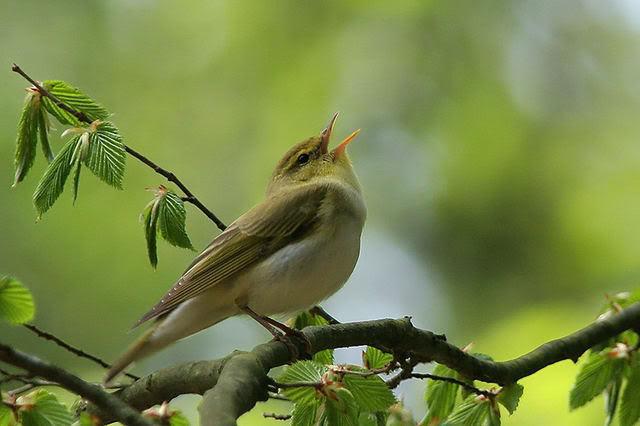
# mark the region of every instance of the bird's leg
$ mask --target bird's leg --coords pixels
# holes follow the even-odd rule
[[[238,307],[244,312],[256,321],[271,333],[275,339],[281,341],[287,345],[293,355],[294,359],[298,358],[300,354],[297,348],[288,338],[293,337],[299,339],[304,343],[306,352],[308,355],[311,351],[311,346],[309,341],[305,335],[300,331],[292,328],[269,317],[261,315],[252,310],[249,306],[238,304]]]
[[[268,331],[276,338],[280,338],[282,335],[281,331],[266,320],[267,317],[262,316],[258,314],[246,305],[242,306],[243,305],[238,305],[239,308],[248,315],[261,325]]]

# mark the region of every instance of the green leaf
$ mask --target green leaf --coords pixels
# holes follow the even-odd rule
[[[189,426],[190,424],[187,418],[179,411],[174,411],[171,415],[169,419],[169,426]]]
[[[454,408],[459,388],[459,385],[441,380],[429,380],[425,395],[428,409],[425,424],[429,424],[433,421],[437,422],[441,421],[451,414]],[[438,364],[433,371],[434,375],[449,377],[457,377],[457,373],[453,370],[442,364]]]
[[[380,369],[386,367],[393,359],[393,355],[382,351],[374,347],[368,346],[363,353],[363,363],[366,369]]]
[[[70,426],[73,422],[73,417],[64,405],[58,401],[56,397],[51,393],[43,389],[39,389],[29,394],[18,398],[17,403],[24,404],[26,408],[21,410],[22,423],[26,426]],[[22,398],[24,402],[20,402]]]
[[[83,112],[92,121],[99,119],[106,119],[110,114],[105,108],[84,94],[78,89],[63,81],[57,80],[47,80],[42,84],[45,89],[61,101],[76,110]],[[79,124],[79,120],[73,115],[62,109],[46,96],[43,100],[43,105],[60,123],[74,126]]]
[[[40,111],[40,93],[29,90],[26,97],[24,106],[18,124],[18,132],[16,141],[15,162],[15,171],[14,186],[23,180],[34,163],[36,152]]]
[[[640,418],[640,355],[636,352],[633,356],[629,375],[620,401],[619,420],[620,426],[630,426],[636,423]]]
[[[489,411],[487,417],[486,426],[500,426],[501,424],[500,411],[498,406],[490,403],[489,406]]]
[[[143,213],[143,220],[148,256],[151,264],[153,268],[156,268],[158,260],[157,255],[157,232],[158,210],[158,200],[154,199],[151,203],[148,204]]]
[[[37,186],[33,196],[33,201],[39,216],[49,210],[63,191],[67,178],[70,173],[73,166],[73,155],[80,141],[80,136],[77,136],[65,144],[53,161],[49,165]]]
[[[497,401],[507,409],[510,414],[513,414],[516,410],[518,406],[519,402],[525,388],[519,384],[515,383],[510,385],[503,387],[497,397]]]
[[[75,166],[73,192],[73,201],[74,205],[77,198],[79,186],[81,168],[82,164],[82,162],[77,160],[75,162]]]
[[[278,380],[282,383],[311,382],[320,382],[323,374],[327,371],[326,367],[316,362],[308,360],[303,360],[295,363],[287,367]],[[282,393],[297,404],[309,404],[314,403],[318,398],[316,390],[312,387],[297,387],[284,389]]]
[[[596,396],[602,393],[610,382],[617,380],[622,373],[624,364],[622,359],[613,358],[608,355],[609,349],[605,349],[597,353],[591,353],[581,368],[576,378],[576,381],[570,393],[570,409],[574,409],[580,407],[590,401]]]
[[[33,319],[35,312],[35,308],[32,296],[28,289],[22,285],[19,281],[12,277],[6,276],[0,278],[0,320],[8,321],[13,324],[20,324],[28,322]]]
[[[327,398],[325,405],[325,414],[328,425],[333,426],[358,426],[358,405],[354,397],[350,391],[344,388],[337,388],[335,394],[337,399]]]
[[[2,398],[0,394],[0,426],[12,426],[16,425],[15,419],[12,410],[2,402]]]
[[[111,122],[99,122],[93,124],[89,129],[89,137],[86,157],[84,157],[85,165],[99,178],[106,183],[118,189],[122,189],[122,183],[124,175],[126,154],[125,147],[118,129]]]
[[[621,386],[622,386],[622,374],[617,379],[609,383],[607,387],[604,392],[605,402],[605,411],[606,415],[605,422],[605,426],[610,426],[612,423],[617,409]]]
[[[308,404],[296,403],[293,408],[291,422],[291,426],[311,426],[316,425],[317,421],[318,409],[320,405],[318,401]]]
[[[344,377],[343,382],[346,388],[350,390],[357,404],[363,409],[370,412],[385,411],[397,401],[392,392],[382,379],[376,375],[366,377],[364,376],[347,373]]]
[[[450,426],[473,426],[486,425],[490,414],[491,404],[487,398],[473,394],[468,396],[465,400],[456,407],[451,415],[447,419],[443,425]]]
[[[159,225],[162,237],[169,243],[179,247],[193,249],[192,244],[186,232],[186,210],[183,202],[178,195],[171,191],[167,190],[164,195],[160,203],[158,212],[159,220]]]
[[[50,127],[47,115],[41,107],[39,110],[38,123],[39,134],[41,146],[45,157],[49,163],[54,160],[54,155],[51,148],[49,141],[48,135]]]

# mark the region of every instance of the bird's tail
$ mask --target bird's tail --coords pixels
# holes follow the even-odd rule
[[[108,371],[104,379],[103,383],[107,385],[126,368],[133,362],[150,355],[168,345],[172,341],[168,341],[155,338],[153,335],[159,323],[156,324],[156,325],[145,332],[144,334],[131,344],[129,348],[116,360]]]

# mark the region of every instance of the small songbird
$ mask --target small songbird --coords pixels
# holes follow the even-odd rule
[[[358,180],[346,151],[347,146],[360,131],[355,131],[329,152],[328,147],[336,119],[337,112],[320,135],[309,138],[291,148],[278,163],[268,185],[265,200],[242,215],[210,243],[159,302],[138,321],[137,325],[153,319],[155,324],[129,348],[114,364],[105,377],[106,384],[131,363],[155,352],[178,340],[193,334],[235,315],[248,314],[275,334],[279,323],[267,316],[293,313],[306,309],[325,299],[342,287],[352,273],[359,255],[361,235],[366,216],[366,209]]]

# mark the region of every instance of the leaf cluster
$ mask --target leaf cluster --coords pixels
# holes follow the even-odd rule
[[[605,410],[606,418],[605,425],[610,425],[617,417],[619,426],[629,426],[638,424],[640,417],[640,355],[638,351],[640,340],[637,332],[628,330],[594,347],[584,356],[574,384],[570,392],[569,405],[572,410],[580,407],[588,403],[598,396],[603,395],[605,399]],[[607,297],[607,302],[598,319],[603,319],[617,314],[623,309],[640,300],[640,290],[632,293],[626,292]]]
[[[295,386],[285,388],[282,393],[294,403],[292,415],[292,425],[300,426],[321,425],[345,425],[349,426],[366,425],[385,425],[389,416],[389,409],[397,402],[393,394],[381,377],[357,366],[327,366],[312,360],[297,362],[287,368],[279,378],[280,382]]]
[[[428,426],[445,425],[449,426],[458,425],[473,425],[496,426],[501,424],[501,415],[499,405],[503,406],[510,414],[514,414],[524,390],[523,386],[516,383],[493,391],[480,394],[472,392],[456,383],[440,380],[434,380],[430,379],[425,394],[425,399],[427,406],[427,414],[419,425]],[[463,377],[453,370],[439,363],[433,370],[433,375],[440,377],[446,377],[458,380],[474,387],[474,382]]]

